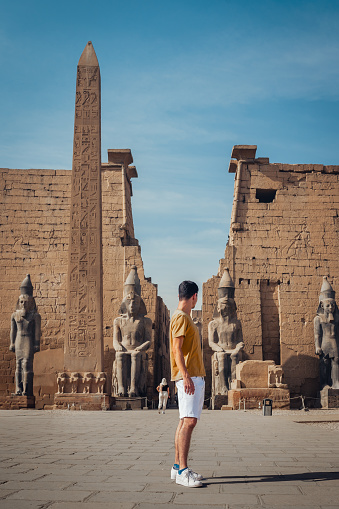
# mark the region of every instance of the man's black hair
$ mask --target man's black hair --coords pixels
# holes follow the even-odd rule
[[[198,288],[197,284],[191,281],[183,281],[179,286],[179,300],[187,300],[191,298],[194,294],[198,293]]]

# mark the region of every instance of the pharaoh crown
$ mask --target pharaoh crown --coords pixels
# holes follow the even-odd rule
[[[222,298],[226,296],[230,298],[234,298],[234,294],[235,288],[234,283],[229,273],[229,269],[227,268],[226,268],[221,279],[218,289],[218,298]]]
[[[30,277],[30,273],[29,275],[28,273],[26,277],[21,284],[20,289],[22,295],[26,295],[33,296],[33,288]]]
[[[335,292],[332,287],[330,283],[328,281],[326,276],[324,276],[320,294],[319,298],[319,302],[320,302],[326,299],[334,299],[335,297]]]

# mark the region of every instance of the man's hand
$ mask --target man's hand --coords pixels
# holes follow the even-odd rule
[[[322,349],[319,347],[317,347],[316,350],[316,355],[322,355],[323,353]]]
[[[188,377],[183,377],[183,378],[184,391],[189,395],[193,395],[195,391],[195,387],[192,379],[190,378],[192,377],[186,376]]]

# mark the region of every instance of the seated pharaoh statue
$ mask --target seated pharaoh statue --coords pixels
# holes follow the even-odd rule
[[[228,269],[226,269],[223,275],[218,288],[218,299],[213,316],[214,319],[208,324],[208,338],[210,348],[215,352],[212,357],[212,397],[218,395],[227,395],[231,385],[231,381],[236,378],[236,365],[241,359],[241,352],[243,348],[241,324],[237,317],[236,309],[236,304],[234,298],[234,284],[230,276]]]
[[[141,297],[141,287],[137,272],[137,268],[133,266],[128,276],[124,285],[124,297],[119,310],[120,316],[114,320],[113,331],[113,347],[116,353],[116,357],[113,366],[113,396],[122,396],[137,397],[146,395],[147,363],[147,357],[146,350],[150,347],[152,330],[152,320],[146,317],[147,311],[144,302]]]
[[[20,286],[20,295],[16,306],[16,310],[11,317],[10,346],[10,351],[15,352],[16,358],[15,384],[16,388],[16,395],[33,396],[33,362],[34,354],[40,350],[41,318],[37,310],[35,301],[33,297],[33,288],[29,273]]]
[[[314,319],[315,350],[320,359],[320,378],[321,390],[325,387],[329,387],[333,389],[339,389],[339,311],[335,301],[335,292],[325,276],[324,276],[319,299],[319,304],[316,317]]]

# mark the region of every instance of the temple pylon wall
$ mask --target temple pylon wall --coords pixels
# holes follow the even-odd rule
[[[11,394],[14,390],[15,354],[9,352],[9,340],[10,318],[18,298],[19,285],[26,273],[30,273],[39,312],[42,317],[41,351],[34,355],[34,392],[36,399],[36,409],[51,405],[57,389],[56,373],[63,370],[66,311],[69,227],[71,192],[71,172],[63,170],[30,170],[0,169],[0,206],[1,214],[0,237],[1,255],[0,262],[2,277],[0,285],[0,394]],[[169,379],[169,360],[168,337],[169,312],[158,293],[157,288],[144,273],[141,251],[138,241],[134,236],[134,230],[131,201],[132,187],[131,179],[137,176],[130,150],[108,150],[108,162],[101,165],[102,195],[103,295],[104,370],[107,374],[106,392],[110,393],[112,365],[115,357],[112,345],[113,320],[117,317],[123,296],[123,285],[131,266],[137,266],[148,317],[153,321],[152,344],[148,352],[149,360],[148,387],[147,392],[149,400],[156,395],[155,388],[163,375]]]
[[[217,299],[217,288],[224,269],[228,268],[235,284],[235,300],[242,325],[246,359],[273,360],[282,366],[291,395],[302,395],[316,398],[319,387],[319,360],[315,354],[313,324],[313,319],[317,311],[319,295],[323,276],[327,276],[335,288],[339,288],[339,166],[330,166],[306,164],[297,165],[270,163],[268,158],[255,158],[256,146],[234,146],[229,171],[235,174],[234,196],[230,231],[224,258],[220,260],[218,274],[207,281],[203,286],[203,330],[205,362],[208,370],[207,383],[207,395],[210,391],[211,351],[208,346],[207,328]]]

